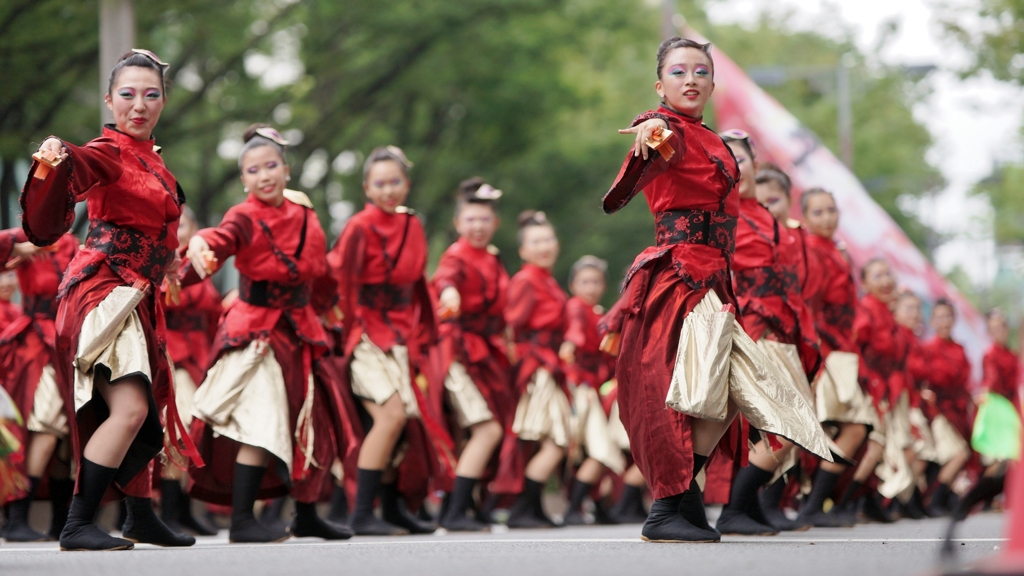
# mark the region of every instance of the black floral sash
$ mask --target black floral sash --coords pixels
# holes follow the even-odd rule
[[[168,265],[173,260],[174,252],[163,243],[168,232],[165,226],[160,235],[155,238],[132,228],[122,227],[107,221],[94,219],[90,221],[90,228],[85,243],[85,248],[105,253],[107,263],[117,273],[122,268],[126,268],[148,279],[155,284],[162,282]]]
[[[699,244],[717,248],[727,253],[734,253],[737,218],[724,212],[696,210],[672,210],[655,214],[656,241],[658,246],[681,244]]]
[[[798,277],[796,271],[778,266],[765,266],[767,267],[752,268],[734,271],[735,288],[738,297],[761,297],[776,296],[785,298],[788,294],[798,292]]]
[[[297,285],[288,285],[265,280],[261,281],[253,280],[240,274],[239,283],[239,297],[242,301],[254,306],[281,309],[301,308],[307,306],[310,302],[311,294],[309,285],[305,283]]]
[[[414,284],[397,285],[382,283],[380,284],[365,284],[360,287],[359,294],[359,305],[368,308],[378,310],[387,310],[402,309],[412,304],[414,292]]]

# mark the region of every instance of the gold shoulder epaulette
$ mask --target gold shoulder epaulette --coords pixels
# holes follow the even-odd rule
[[[399,214],[404,214],[415,215],[415,210],[406,206],[399,206],[395,208],[395,212]]]
[[[791,218],[787,218],[786,223],[785,223],[787,227],[793,229],[797,229],[801,227],[801,221]]]
[[[494,245],[493,244],[489,244],[486,249],[488,253],[494,256],[498,256],[500,253],[500,249]]]
[[[296,204],[310,209],[314,209],[314,206],[308,196],[303,192],[289,189],[285,189],[283,193],[285,198]]]

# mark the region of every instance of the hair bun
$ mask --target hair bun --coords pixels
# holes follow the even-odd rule
[[[544,211],[530,210],[525,211],[521,212],[517,218],[517,226],[521,229],[531,226],[548,225],[549,222]]]

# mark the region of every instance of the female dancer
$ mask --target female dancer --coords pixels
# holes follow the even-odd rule
[[[734,288],[739,302],[746,332],[756,342],[764,339],[776,342],[792,350],[797,364],[792,370],[784,364],[779,366],[794,379],[794,384],[810,393],[808,378],[812,378],[820,362],[817,338],[810,312],[803,301],[795,259],[789,256],[788,234],[768,210],[757,201],[756,191],[754,150],[747,135],[739,131],[730,131],[723,134],[739,165],[740,216],[737,231],[736,249],[732,263]],[[720,533],[759,535],[770,535],[778,532],[762,511],[757,491],[772,479],[780,465],[796,463],[789,458],[795,447],[793,443],[778,436],[762,434],[762,439],[750,450],[749,465],[737,471],[732,483],[729,499],[715,527]]]
[[[969,416],[971,397],[968,387],[971,369],[963,347],[952,339],[952,330],[955,323],[955,309],[950,301],[939,298],[932,308],[931,325],[936,335],[923,345],[929,371],[926,387],[921,392],[926,414],[931,422],[938,462],[941,467],[927,507],[928,515],[937,516],[949,514],[949,499],[952,483],[971,458],[971,452],[966,440],[970,435],[971,430]]]
[[[922,421],[927,424],[922,414],[915,419],[915,412],[920,415],[920,396],[917,383],[927,378],[927,367],[918,335],[922,329],[921,300],[912,292],[904,290],[899,293],[894,306],[893,315],[898,325],[900,350],[899,356],[905,358],[902,371],[894,375],[891,397],[896,394],[894,416],[899,419],[899,425],[909,437],[909,446],[904,448],[904,456],[910,468],[914,484],[909,496],[895,500],[894,504],[897,511],[903,518],[920,519],[926,517],[922,494],[926,486],[923,476],[928,463],[922,456],[924,452],[923,448],[931,437],[930,430],[921,430],[917,425]]]
[[[327,275],[326,239],[314,210],[299,196],[299,204],[284,195],[290,172],[283,153],[286,143],[272,127],[257,124],[248,128],[239,158],[242,183],[249,195],[244,202],[229,209],[218,227],[200,230],[189,240],[187,256],[198,279],[233,255],[239,274],[239,296],[222,316],[214,344],[216,360],[195,395],[193,435],[212,466],[192,470],[192,495],[207,501],[232,505],[230,542],[276,542],[288,538],[288,532],[258,523],[253,514],[253,505],[262,490],[267,497],[281,495],[286,485],[296,501],[296,515],[290,534],[335,540],[349,538],[352,531],[326,523],[317,516],[315,505],[330,476],[328,469],[346,438],[330,425],[341,417],[333,384],[324,381],[317,372],[317,361],[326,351],[326,336],[311,303],[311,282]],[[265,476],[269,466],[275,477]]]
[[[519,481],[519,496],[511,509],[507,525],[511,528],[532,528],[551,527],[555,525],[545,514],[542,505],[542,488],[561,462],[571,441],[570,407],[559,354],[566,355],[571,347],[564,342],[566,296],[550,273],[559,255],[559,244],[553,227],[543,212],[527,211],[518,216],[519,255],[524,262],[519,272],[510,279],[505,319],[513,333],[515,362],[513,384],[519,397],[512,431],[521,442],[539,443],[539,448],[522,469],[518,452],[504,453],[502,466]]]
[[[91,227],[83,249],[76,254],[62,280],[56,323],[59,381],[66,384],[61,396],[76,409],[67,411],[78,475],[77,490],[59,543],[64,550],[95,550],[132,549],[133,541],[172,546],[191,546],[195,539],[171,532],[153,512],[151,501],[151,461],[165,445],[160,413],[167,408],[168,453],[194,453],[175,411],[170,371],[164,350],[163,310],[157,292],[166,275],[176,276],[177,223],[185,196],[158,154],[152,135],[166,101],[163,64],[151,52],[137,50],[124,55],[111,72],[105,101],[117,124],[103,128],[103,136],[80,148],[51,136],[41,144],[39,154],[61,162],[43,178],[39,161],[34,163],[22,197],[24,231],[39,246],[55,243],[70,226],[77,201],[87,200]],[[127,498],[128,515],[121,538],[110,537],[93,522],[106,490],[112,485]]]
[[[816,330],[819,336],[824,365],[815,383],[819,419],[824,423],[834,424],[839,428],[834,442],[845,455],[855,454],[867,436],[868,427],[877,423],[877,416],[862,392],[857,379],[859,363],[853,329],[856,309],[856,289],[851,264],[845,252],[834,239],[839,219],[839,212],[832,194],[820,188],[811,188],[801,195],[801,207],[808,230],[807,248],[816,254],[823,267],[823,287],[821,297],[814,309]],[[821,462],[814,477],[811,493],[802,504],[797,522],[803,525],[834,527],[850,522],[835,515],[823,513],[822,507],[826,499],[830,497],[846,465],[839,462]]]
[[[601,479],[606,469],[617,475],[624,473],[625,463],[621,448],[613,442],[609,420],[599,395],[599,389],[613,375],[615,358],[600,350],[601,337],[599,327],[603,310],[599,305],[606,286],[607,262],[593,256],[582,256],[570,269],[569,286],[572,296],[566,304],[567,328],[565,338],[566,343],[561,351],[568,382],[574,386],[574,411],[577,423],[576,432],[579,443],[586,457],[577,470],[570,492],[569,505],[563,523],[567,525],[585,524],[581,508],[583,501]],[[615,522],[604,511],[599,502],[595,502],[598,521],[602,523]]]
[[[515,401],[507,382],[508,363],[503,312],[509,278],[504,266],[490,242],[499,225],[496,203],[502,194],[478,177],[460,183],[454,221],[459,238],[442,256],[432,281],[440,303],[439,351],[443,358],[444,383],[448,402],[457,425],[470,436],[458,458],[455,487],[439,524],[449,531],[485,531],[489,526],[465,515],[473,500],[473,489],[491,468],[489,477],[495,472],[489,464],[506,431],[510,432],[515,409]]]
[[[43,475],[47,470],[58,443],[68,435],[67,419],[60,393],[67,385],[58,382],[55,367],[59,362],[56,346],[55,320],[57,311],[57,293],[63,275],[78,249],[78,239],[66,233],[49,249],[39,249],[29,241],[22,229],[12,229],[0,233],[0,260],[16,270],[24,315],[16,324],[0,334],[0,354],[5,372],[4,385],[25,418],[20,438],[26,449],[24,468],[30,483],[27,494],[9,504],[8,521],[2,536],[9,541],[26,542],[58,538],[66,520],[74,482],[68,476],[66,466],[63,475],[50,473],[49,484],[52,503],[51,527],[47,535],[36,532],[27,524],[30,504]]]
[[[422,501],[429,477],[436,472],[445,447],[438,444],[445,433],[430,420],[418,388],[412,384],[413,372],[423,361],[422,345],[435,338],[435,312],[425,277],[427,243],[421,222],[404,204],[411,187],[408,171],[412,166],[398,147],[375,148],[364,164],[363,186],[368,202],[363,210],[351,218],[327,259],[340,290],[339,305],[344,317],[345,356],[352,391],[372,421],[359,450],[356,500],[349,526],[359,535],[389,535],[433,532],[435,527],[416,518],[400,500],[398,476],[405,476],[402,487],[412,487],[412,498]],[[397,474],[392,464],[400,436],[408,443]],[[374,517],[374,503],[380,488],[383,520]]]
[[[635,134],[635,144],[616,181],[604,199],[604,210],[609,213],[619,210],[643,189],[655,218],[657,245],[642,252],[627,275],[624,297],[627,301],[616,373],[618,383],[620,416],[629,436],[633,455],[656,500],[641,532],[646,541],[719,541],[721,536],[708,525],[696,477],[734,418],[719,422],[694,418],[664,408],[683,320],[711,289],[723,302],[735,304],[729,270],[740,203],[734,186],[739,176],[736,160],[719,137],[700,123],[704,108],[714,88],[710,46],[676,37],[663,42],[658,50],[655,89],[663,103],[658,110],[640,114],[623,134]],[[654,137],[664,137],[663,130],[671,130],[670,147],[680,150],[665,161],[646,143]]]
[[[221,296],[213,284],[212,278],[208,277],[198,283],[178,291],[176,286],[165,285],[165,313],[167,332],[167,352],[173,364],[174,389],[178,413],[187,429],[191,427],[193,398],[198,384],[203,382],[208,366],[213,337],[223,308]],[[201,536],[216,535],[217,529],[201,518],[196,518],[191,511],[191,499],[183,490],[182,482],[186,480],[186,470],[171,462],[165,462],[161,470],[161,517],[168,526],[179,531],[189,530]],[[195,215],[186,205],[182,210],[177,233],[180,246],[186,247],[199,228]],[[166,289],[170,289],[173,293],[167,294]]]

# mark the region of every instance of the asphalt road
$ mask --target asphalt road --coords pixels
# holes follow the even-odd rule
[[[327,543],[314,539],[295,539],[275,545],[228,545],[226,530],[216,537],[203,538],[189,549],[163,549],[145,545],[123,552],[59,552],[57,543],[0,544],[0,575],[61,575],[189,576],[330,575],[433,575],[456,576],[479,574],[488,576],[544,574],[555,576],[595,576],[607,574],[745,575],[758,576],[867,576],[928,574],[938,566],[940,539],[946,525],[943,520],[902,521],[886,526],[874,524],[845,529],[819,529],[770,537],[724,537],[721,544],[646,544],[639,539],[639,526],[596,526],[533,531],[497,529],[489,534],[436,534],[431,536],[388,538],[356,538],[342,543]],[[1002,515],[991,513],[973,517],[960,527],[956,548],[960,562],[971,562],[996,554],[1004,544]]]

